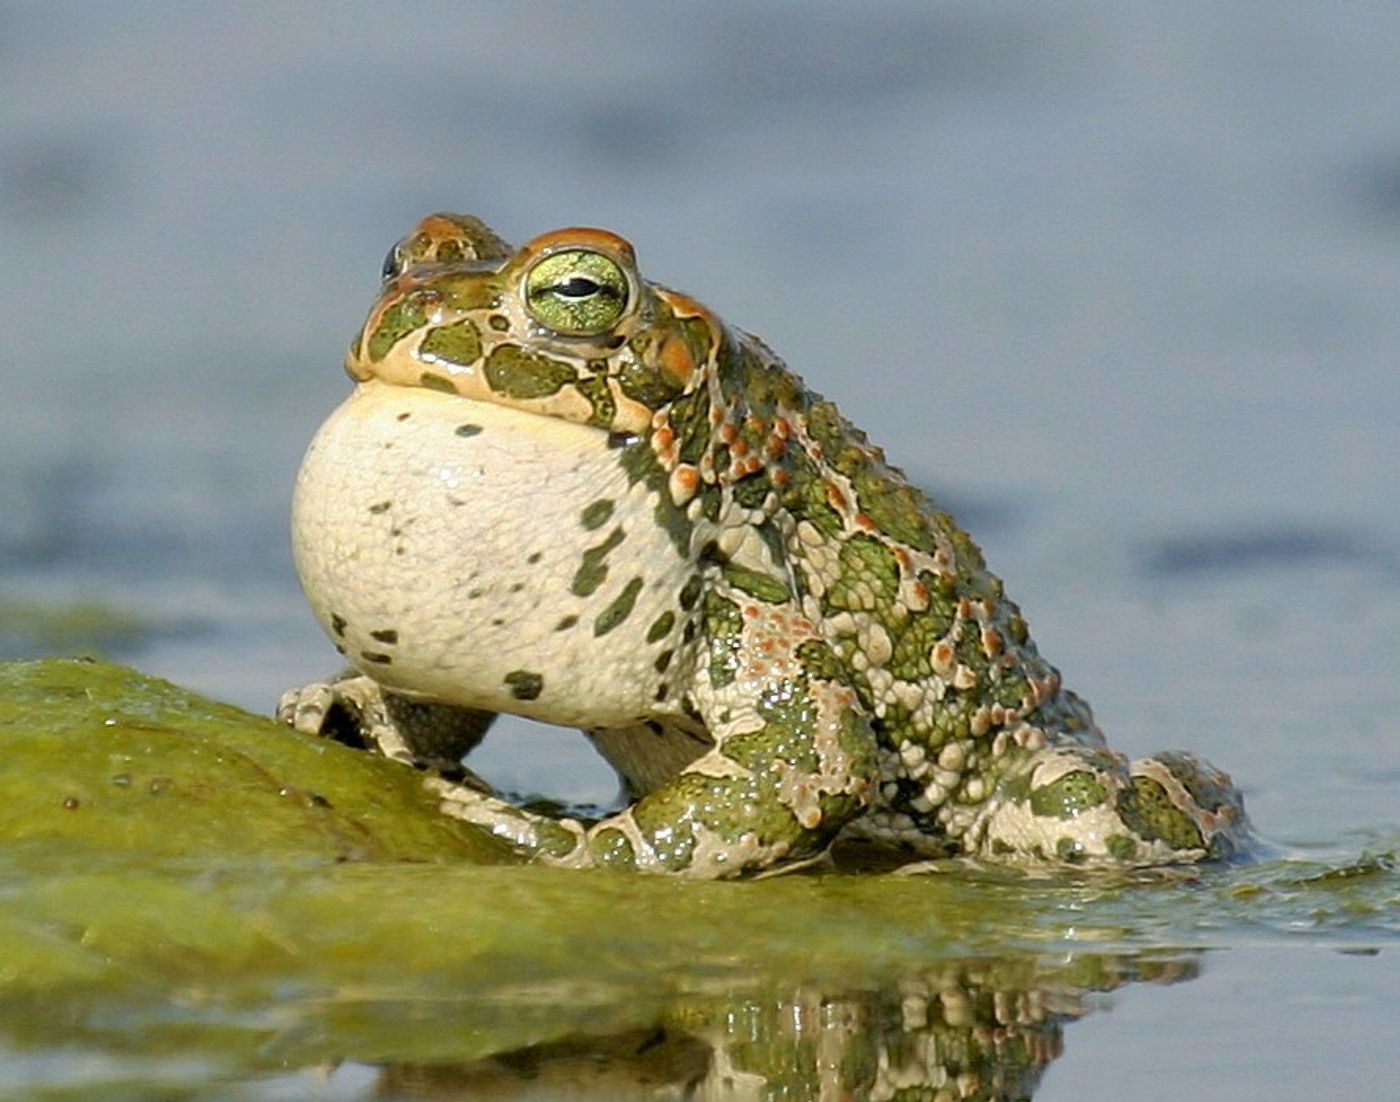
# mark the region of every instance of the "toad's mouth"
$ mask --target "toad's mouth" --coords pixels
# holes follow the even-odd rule
[[[468,360],[439,355],[423,349],[372,361],[364,355],[364,338],[360,336],[347,352],[345,372],[360,386],[378,382],[405,389],[425,390],[469,401],[489,403],[614,434],[641,436],[650,431],[655,411],[625,391],[623,380],[616,374],[591,370],[583,364],[535,357],[514,345],[498,345],[490,354]]]

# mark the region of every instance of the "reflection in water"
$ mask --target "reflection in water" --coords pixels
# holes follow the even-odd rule
[[[463,1064],[383,1067],[374,1096],[380,1099],[619,1099],[868,1099],[991,1100],[1031,1098],[1045,1068],[1062,1052],[1064,1025],[1091,1010],[1090,996],[1132,982],[1171,983],[1195,978],[1199,967],[1195,956],[1132,957],[1088,953],[1070,958],[1018,957],[954,961],[901,975],[883,984],[840,991],[806,985],[787,992],[680,998],[660,1013],[653,1026],[604,1035],[572,1034]]]

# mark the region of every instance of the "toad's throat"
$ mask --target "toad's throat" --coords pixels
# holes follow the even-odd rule
[[[671,612],[692,569],[654,519],[655,494],[624,470],[614,435],[603,429],[431,390],[365,383],[330,417],[308,451],[293,500],[296,563],[317,618],[350,662],[386,686],[407,695],[579,726],[619,726],[656,710],[657,695],[680,671],[657,671],[646,635]]]

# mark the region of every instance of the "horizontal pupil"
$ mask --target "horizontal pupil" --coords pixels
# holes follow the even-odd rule
[[[554,285],[551,289],[554,293],[563,297],[574,298],[584,298],[598,293],[602,288],[592,280],[575,276],[562,283]]]
[[[560,298],[575,299],[583,299],[595,296],[615,301],[620,300],[622,296],[618,289],[612,286],[600,284],[586,277],[574,276],[563,282],[551,285],[543,290]]]
[[[562,283],[556,283],[553,288],[554,294],[559,294],[566,298],[586,298],[592,294],[598,294],[598,284],[581,276],[576,276]]]

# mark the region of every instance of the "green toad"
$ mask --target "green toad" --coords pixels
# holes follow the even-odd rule
[[[298,476],[293,523],[297,567],[315,614],[356,673],[286,694],[279,714],[300,729],[335,734],[427,768],[446,812],[488,827],[540,862],[719,878],[788,867],[823,856],[835,840],[871,843],[909,859],[957,855],[1040,863],[1142,865],[1231,855],[1248,837],[1241,799],[1224,774],[1183,753],[1130,762],[1107,748],[1086,707],[1036,651],[1025,623],[969,537],[756,338],[732,328],[691,298],[642,279],[629,243],[600,229],[560,229],[515,251],[474,217],[431,215],[389,254],[381,292],[346,361],[357,388],[317,433]],[[623,778],[628,806],[593,823],[524,811],[463,776],[459,763],[499,711],[580,728]]]

